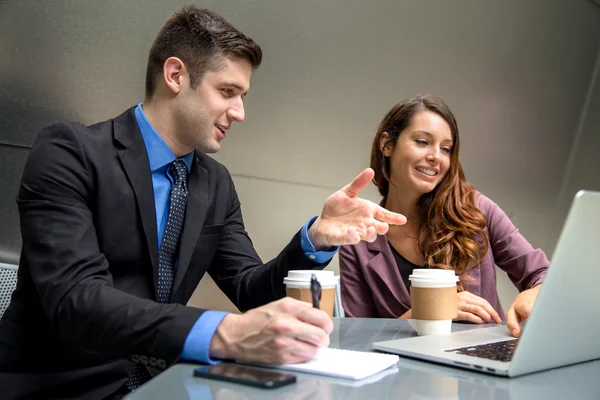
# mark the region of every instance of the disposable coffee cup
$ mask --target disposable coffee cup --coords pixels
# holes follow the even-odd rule
[[[339,281],[339,277],[335,276],[333,271],[298,270],[288,271],[288,276],[283,279],[286,286],[286,292],[287,296],[294,298],[298,300],[307,302],[312,304],[312,297],[310,289],[310,283],[312,275],[315,275],[321,286],[321,290],[320,309],[326,312],[333,318],[333,314],[336,286]]]
[[[452,270],[430,269],[415,269],[409,277],[411,284],[410,292],[411,298],[412,317],[415,318],[417,334],[422,335],[443,334],[451,332],[451,328],[452,320],[457,317],[457,288],[456,284],[459,279]]]

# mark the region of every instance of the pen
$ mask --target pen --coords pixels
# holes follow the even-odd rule
[[[317,279],[315,274],[312,274],[310,284],[310,288],[312,300],[312,303],[314,308],[320,308],[321,290],[321,286],[318,280]]]

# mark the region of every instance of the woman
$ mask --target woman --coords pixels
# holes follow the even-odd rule
[[[341,291],[346,316],[359,317],[411,318],[411,310],[408,277],[414,268],[428,267],[454,270],[460,278],[458,297],[458,319],[476,323],[499,322],[505,318],[496,289],[495,264],[505,270],[520,292],[506,314],[507,325],[514,336],[520,336],[519,322],[528,317],[550,262],[542,251],[533,249],[500,208],[488,198],[475,190],[466,180],[459,158],[459,133],[456,121],[450,109],[441,99],[430,95],[420,95],[400,103],[393,107],[381,122],[372,145],[371,166],[375,173],[374,182],[383,197],[382,204],[386,209],[406,215],[408,222],[404,225],[390,226],[388,233],[377,237],[373,243],[364,242],[340,248]]]

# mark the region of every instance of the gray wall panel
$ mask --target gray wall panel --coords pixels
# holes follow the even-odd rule
[[[44,126],[51,122],[65,120],[76,120],[77,116],[72,113],[67,113],[61,107],[58,98],[48,93],[43,93],[35,87],[24,81],[10,81],[10,77],[4,81],[0,75],[0,143],[11,144],[30,147],[38,131]]]
[[[444,97],[456,113],[462,133],[462,159],[468,178],[483,192],[499,203],[515,221],[533,221],[526,228],[534,238],[538,222],[563,218],[565,212],[556,207],[560,191],[568,182],[568,194],[580,186],[593,186],[598,177],[589,171],[596,157],[598,122],[598,88],[587,116],[580,146],[571,151],[600,46],[600,8],[586,0],[453,0],[371,0],[303,0],[206,0],[198,3],[220,13],[263,46],[264,63],[254,77],[246,105],[247,123],[233,127],[217,157],[235,176],[333,190],[346,183],[368,164],[370,142],[380,119],[395,102],[419,92],[433,92]],[[0,0],[0,143],[29,146],[40,127],[52,121],[68,119],[91,123],[110,118],[142,99],[147,52],[158,29],[168,14],[189,1],[120,0],[93,2],[74,0]],[[11,210],[19,178],[25,151],[2,147],[2,212],[0,216],[0,253],[15,256],[19,238],[17,220]],[[275,228],[282,238],[294,232],[271,225],[253,228],[253,236],[272,234]],[[260,212],[260,204],[251,204],[253,197],[269,193],[254,193],[244,203],[244,213]],[[538,228],[539,243],[551,243],[557,229],[546,239],[546,228]],[[364,195],[377,201],[378,196],[371,187]],[[290,214],[296,211],[289,205],[281,204]],[[570,159],[572,175],[566,176]]]
[[[4,145],[0,145],[0,180],[1,184],[0,197],[0,262],[14,263],[18,262],[21,243],[18,212],[16,201],[21,174],[28,154],[28,149]]]
[[[600,51],[597,60],[595,74],[590,86],[586,102],[581,114],[580,125],[573,140],[573,147],[570,156],[570,160],[562,188],[561,195],[557,202],[557,213],[566,213],[576,192],[583,189],[600,191]]]

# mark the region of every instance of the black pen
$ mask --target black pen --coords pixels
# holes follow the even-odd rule
[[[321,286],[315,274],[312,274],[311,278],[310,287],[311,294],[312,300],[312,304],[314,308],[320,308],[321,290]]]

